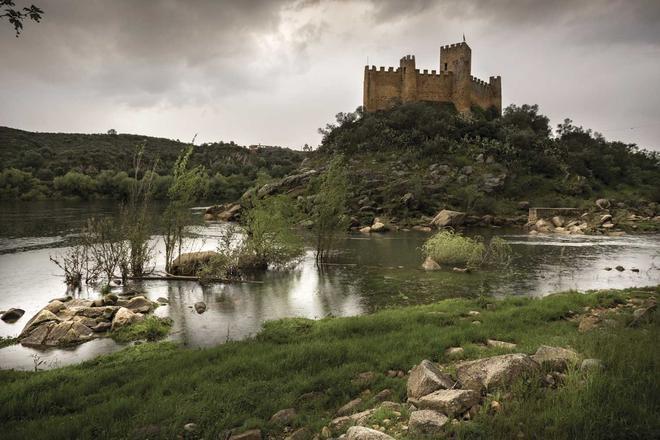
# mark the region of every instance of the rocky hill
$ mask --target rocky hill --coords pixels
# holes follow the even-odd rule
[[[342,155],[345,169],[350,181],[349,210],[354,227],[372,225],[375,218],[384,219],[391,224],[401,227],[426,226],[441,209],[467,213],[463,221],[469,224],[526,224],[529,206],[596,209],[595,200],[605,198],[613,207],[649,220],[658,215],[660,160],[658,153],[638,149],[635,145],[607,141],[601,136],[565,121],[553,134],[547,117],[539,114],[536,106],[508,107],[502,117],[493,118],[478,111],[468,118],[450,109],[422,103],[401,105],[393,110],[371,113],[357,112],[337,115],[337,122],[322,130],[324,136],[321,146],[301,163],[299,169],[285,178],[260,187],[243,197],[243,201],[276,193],[286,193],[295,198],[300,208],[305,212],[314,202],[318,178],[333,157]]]

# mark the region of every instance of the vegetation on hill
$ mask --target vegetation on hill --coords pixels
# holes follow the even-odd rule
[[[475,109],[471,116],[460,115],[450,106],[442,106],[426,103],[412,103],[399,106],[387,111],[364,113],[361,108],[352,113],[339,113],[335,124],[329,124],[321,131],[323,138],[320,148],[303,164],[309,168],[322,169],[331,155],[342,154],[347,158],[347,174],[352,178],[350,212],[359,218],[361,224],[368,224],[376,216],[395,218],[413,224],[423,216],[431,216],[444,207],[478,215],[491,214],[516,215],[520,202],[527,201],[534,206],[558,206],[571,207],[592,206],[594,198],[605,197],[632,207],[646,208],[649,202],[660,202],[660,153],[638,149],[636,145],[607,140],[599,134],[575,125],[567,119],[553,132],[547,117],[541,114],[536,105],[508,106],[501,117]],[[313,188],[295,194],[313,195]]]
[[[138,171],[137,179],[142,179],[145,173],[156,172],[153,187],[155,199],[165,199],[171,182],[171,172],[178,157],[187,144],[167,139],[125,134],[89,134],[33,133],[0,126],[0,199],[32,199],[60,197],[96,198],[105,197],[123,200],[128,198],[136,175],[133,160],[138,146],[143,145],[143,164],[153,164],[153,168],[144,168]],[[238,199],[248,187],[259,181],[285,176],[297,167],[303,158],[303,153],[283,148],[266,146],[249,148],[230,143],[220,142],[195,146],[190,160],[192,166],[203,165],[206,170],[203,193],[205,198],[220,202]]]
[[[360,394],[364,398],[359,410],[375,404],[374,396],[383,389],[391,389],[391,400],[402,402],[406,399],[406,379],[387,374],[389,370],[406,371],[423,359],[446,363],[453,360],[444,350],[458,346],[464,347],[463,358],[471,359],[509,352],[506,348],[485,346],[490,337],[517,343],[516,351],[533,354],[541,344],[573,348],[584,357],[600,358],[604,369],[586,374],[569,369],[563,387],[542,387],[543,375],[529,377],[486,397],[501,402],[500,411],[482,410],[470,420],[447,425],[451,438],[490,439],[530,438],[580,439],[656,438],[660,427],[658,418],[657,343],[660,332],[657,311],[650,311],[649,321],[632,327],[634,304],[659,293],[658,288],[598,292],[557,294],[541,299],[514,297],[498,300],[492,298],[447,300],[425,306],[389,309],[367,316],[310,320],[300,318],[269,322],[257,337],[208,349],[190,350],[167,343],[146,343],[78,365],[40,372],[0,371],[0,419],[3,425],[3,439],[134,438],[194,438],[182,428],[189,423],[196,424],[195,438],[217,438],[228,429],[242,430],[259,427],[271,438],[285,438],[281,425],[268,419],[280,409],[296,407],[296,414],[291,421],[294,428],[308,427],[312,436],[336,416],[337,409]],[[607,327],[580,334],[575,314],[588,307],[607,312]],[[377,412],[369,423],[384,426],[383,415]],[[359,373],[372,372],[366,381],[356,381]],[[472,324],[476,310],[481,325]],[[385,415],[393,421],[395,414]]]

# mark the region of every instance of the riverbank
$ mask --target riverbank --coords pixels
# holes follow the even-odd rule
[[[268,322],[255,338],[208,349],[187,350],[168,343],[144,343],[80,365],[36,373],[0,371],[0,418],[3,422],[3,438],[176,438],[177,434],[191,438],[217,438],[229,428],[239,432],[254,428],[273,438],[284,438],[297,428],[306,427],[300,438],[323,432],[341,406],[361,395],[362,401],[356,409],[373,407],[377,393],[390,389],[389,401],[406,402],[406,372],[424,358],[445,364],[452,361],[445,350],[450,347],[464,347],[463,360],[512,352],[510,348],[486,346],[488,338],[515,343],[515,352],[533,354],[541,344],[572,348],[585,358],[599,358],[605,368],[586,377],[569,370],[567,385],[554,389],[535,386],[535,380],[519,381],[489,397],[501,402],[501,412],[481,411],[471,419],[448,424],[446,429],[462,438],[511,438],[512,431],[522,438],[651,438],[658,430],[657,340],[660,334],[655,310],[647,320],[632,326],[634,306],[660,293],[660,286],[654,288],[558,294],[541,299],[511,298],[451,299],[425,306],[390,309],[366,316],[318,320],[292,319]],[[287,419],[288,429],[270,418],[284,408],[295,408],[295,415]],[[583,315],[594,317],[595,328],[585,332],[577,331]],[[368,423],[386,427],[383,412],[379,410]]]

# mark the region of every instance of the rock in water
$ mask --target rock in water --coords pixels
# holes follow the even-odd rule
[[[143,313],[148,313],[152,309],[153,305],[150,301],[143,296],[138,296],[131,298],[124,307],[134,312]]]
[[[408,397],[416,399],[440,389],[450,388],[454,386],[454,382],[451,377],[442,372],[429,360],[424,360],[413,369],[407,383],[407,393]]]
[[[200,314],[204,313],[207,309],[207,306],[205,302],[199,301],[201,302],[197,302],[194,304],[194,308],[197,313]]]
[[[450,226],[459,226],[463,224],[465,220],[466,214],[462,212],[447,210],[443,209],[432,220],[431,224],[439,228]]]
[[[358,426],[354,426],[349,428],[346,434],[346,440],[394,440],[394,438],[382,432],[372,429],[364,427]]]
[[[556,371],[565,371],[570,364],[578,363],[579,357],[575,351],[565,348],[542,345],[537,350],[535,354],[530,357],[541,366]]]
[[[508,385],[524,374],[532,372],[538,369],[539,365],[526,354],[518,353],[497,356],[460,363],[456,367],[456,373],[459,380],[464,387],[475,391],[490,390],[503,385]]]
[[[436,391],[419,399],[419,409],[429,409],[441,412],[450,417],[454,417],[463,413],[468,410],[473,406],[479,403],[480,395],[477,391],[460,389],[447,389]]]
[[[112,323],[111,327],[112,331],[132,324],[138,322],[144,318],[144,316],[138,313],[135,313],[129,309],[122,307],[115,313]]]
[[[411,413],[408,424],[410,433],[414,435],[429,436],[438,434],[442,431],[442,427],[449,421],[448,417],[441,413],[431,410],[419,410]]]
[[[374,222],[370,230],[372,232],[385,232],[389,229],[384,223],[377,221],[379,222]]]
[[[21,309],[15,308],[10,308],[10,309],[3,313],[1,317],[0,318],[1,319],[5,322],[9,323],[13,323],[17,321],[24,315],[25,311]]]

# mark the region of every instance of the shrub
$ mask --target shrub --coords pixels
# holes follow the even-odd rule
[[[503,239],[498,237],[494,237],[487,246],[480,237],[471,238],[463,236],[449,230],[445,230],[436,234],[428,240],[423,247],[423,251],[424,255],[431,258],[439,264],[458,265],[463,265],[469,268],[475,269],[485,265],[505,265],[509,263],[511,258],[512,253],[510,245]]]
[[[431,258],[439,264],[464,265],[471,267],[478,266],[483,259],[485,252],[485,247],[483,243],[477,240],[457,234],[452,231],[447,230],[437,233],[424,244],[423,249],[424,255]]]

